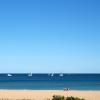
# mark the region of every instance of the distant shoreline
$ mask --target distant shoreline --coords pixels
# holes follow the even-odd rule
[[[71,73],[59,72],[46,72],[42,73],[42,72],[40,73],[36,72],[38,73],[33,72],[30,73],[34,74],[52,74],[50,73],[57,74],[61,74],[59,73],[68,74],[100,74],[100,73]],[[14,72],[7,72],[3,73],[4,72],[0,73],[1,74],[28,74],[31,72],[24,72],[20,73]]]

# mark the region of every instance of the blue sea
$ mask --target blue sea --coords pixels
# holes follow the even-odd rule
[[[13,90],[11,89],[26,90],[61,90],[65,88],[69,88],[73,90],[75,89],[76,90],[100,90],[100,74],[58,74],[60,73],[52,74],[30,74],[26,73],[18,74],[20,73],[14,74],[16,73],[12,73],[8,74],[7,73],[3,74],[0,74],[0,89],[9,89]]]

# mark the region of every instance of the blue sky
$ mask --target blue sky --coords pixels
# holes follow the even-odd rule
[[[24,72],[45,73],[54,72],[77,73],[100,73],[100,1],[98,0],[0,0],[0,71],[1,73],[8,72],[18,72],[16,73]]]

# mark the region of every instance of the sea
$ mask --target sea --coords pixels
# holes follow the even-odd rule
[[[15,90],[63,90],[64,88],[68,88],[72,90],[100,90],[100,74],[78,74],[70,73],[72,74],[67,73],[61,74],[63,73],[34,73],[36,74],[32,73],[1,73],[0,76],[0,89]]]

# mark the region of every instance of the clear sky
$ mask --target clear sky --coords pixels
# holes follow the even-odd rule
[[[0,73],[9,72],[18,72],[16,73],[25,72],[46,73],[50,72],[81,73],[100,73],[100,0],[0,0]]]

